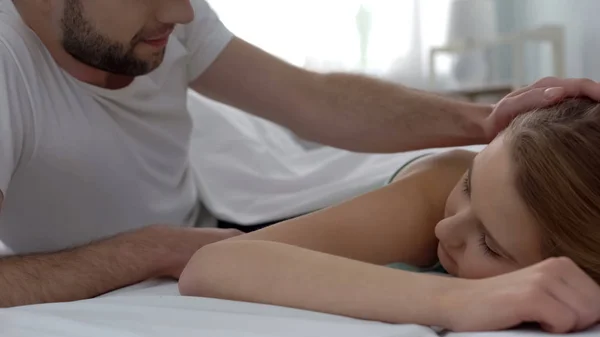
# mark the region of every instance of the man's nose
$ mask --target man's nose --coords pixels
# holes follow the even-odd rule
[[[162,23],[169,24],[186,24],[191,22],[194,18],[195,13],[193,8],[189,0],[158,0],[157,20]]]

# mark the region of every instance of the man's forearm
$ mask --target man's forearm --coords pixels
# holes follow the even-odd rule
[[[160,254],[152,243],[137,232],[122,234],[110,239],[70,250],[49,254],[38,254],[27,256],[19,256],[11,257],[0,260],[0,307],[7,307],[52,302],[63,302],[91,298],[121,287],[136,283],[151,277],[157,273],[157,261]]]
[[[309,114],[306,126],[299,129],[309,138],[330,145],[360,152],[394,152],[433,147],[445,147],[487,143],[481,123],[491,113],[492,107],[488,105],[469,103],[434,94],[416,90],[359,75],[334,73],[332,74],[316,75],[318,83],[310,95],[317,98],[308,101],[314,102],[301,107],[303,115]]]

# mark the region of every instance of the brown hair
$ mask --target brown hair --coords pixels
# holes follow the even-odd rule
[[[578,98],[564,101],[554,106],[534,111],[516,118],[506,130],[504,139],[508,142],[515,167],[516,188],[521,197],[542,228],[542,248],[546,256],[565,256],[571,259],[600,284],[600,103],[588,99]]]

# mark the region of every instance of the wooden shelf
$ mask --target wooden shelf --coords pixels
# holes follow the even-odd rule
[[[549,42],[552,48],[553,72],[553,76],[561,77],[565,77],[565,34],[563,25],[555,25],[547,24],[527,30],[520,31],[508,34],[502,34],[489,41],[455,41],[446,45],[431,48],[429,54],[429,79],[431,87],[435,87],[437,81],[436,66],[437,56],[441,54],[459,55],[467,51],[474,50],[488,50],[503,45],[507,45],[511,47],[512,57],[512,66],[511,87],[526,85],[525,72],[525,44],[529,42]],[[463,92],[471,96],[475,92],[467,90]],[[491,91],[495,92],[500,89],[497,87]],[[479,89],[476,91],[483,91]]]
[[[513,85],[507,83],[505,84],[494,84],[478,86],[455,88],[457,89],[451,89],[440,91],[438,93],[449,96],[462,97],[470,101],[477,101],[479,98],[494,97],[494,99],[503,97],[510,93],[516,89]]]

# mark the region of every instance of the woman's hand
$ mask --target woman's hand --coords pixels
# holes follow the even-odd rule
[[[466,280],[460,288],[449,292],[442,302],[445,317],[446,327],[454,331],[474,331],[507,329],[525,323],[539,323],[544,330],[554,333],[566,333],[586,329],[596,324],[600,318],[600,286],[568,258],[551,258],[535,265],[507,274],[480,280]]]
[[[550,106],[557,103],[566,98],[573,97],[587,97],[594,100],[600,101],[600,83],[594,81],[590,79],[565,79],[552,77],[548,77],[540,80],[529,86],[517,90],[508,95],[495,105],[493,111],[484,122],[484,131],[488,140],[491,141],[501,131],[519,114],[533,110]]]

